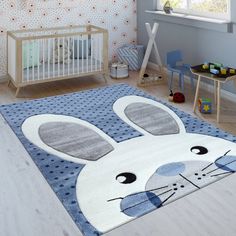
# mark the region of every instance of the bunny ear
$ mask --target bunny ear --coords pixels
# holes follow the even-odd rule
[[[166,106],[153,100],[137,96],[127,96],[119,99],[114,103],[113,108],[117,115],[128,124],[137,130],[145,135],[156,135],[154,136],[171,134],[186,133],[185,128],[182,122],[178,116],[171,110]]]
[[[25,136],[33,143],[42,149],[50,153],[60,157],[67,160],[83,164],[89,162],[98,160],[112,151],[116,145],[115,141],[108,136],[99,129],[91,124],[85,121],[70,116],[56,115],[47,114],[41,115],[33,116],[29,118],[24,122],[22,126],[22,130]]]

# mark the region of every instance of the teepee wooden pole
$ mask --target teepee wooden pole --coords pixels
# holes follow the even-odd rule
[[[161,72],[162,70],[162,63],[158,49],[155,39],[156,37],[159,25],[158,23],[154,23],[154,25],[152,29],[149,23],[145,23],[146,27],[149,38],[149,40],[144,58],[139,75],[138,81],[138,85],[141,84],[143,77],[145,73],[148,62],[153,48],[154,46],[154,50],[156,61],[157,59],[157,64],[159,65]]]

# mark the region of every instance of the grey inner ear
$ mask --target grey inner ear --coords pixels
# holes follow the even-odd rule
[[[175,119],[166,111],[153,105],[148,104],[144,103],[132,103],[126,107],[125,112],[126,116],[134,123],[145,130],[153,135],[159,135],[176,134],[180,132],[179,127]]]
[[[113,150],[113,146],[110,144],[94,131],[84,126],[78,124],[66,122],[50,122],[44,124],[40,126],[39,131],[39,135],[43,142],[56,150],[74,157],[91,161],[95,161],[99,159],[107,154]]]

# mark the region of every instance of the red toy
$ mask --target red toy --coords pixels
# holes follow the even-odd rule
[[[175,93],[174,93],[173,97],[173,101],[176,103],[184,103],[185,102],[185,98],[184,94],[180,93],[181,92],[177,92]]]

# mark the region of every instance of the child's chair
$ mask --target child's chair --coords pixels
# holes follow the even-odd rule
[[[192,89],[194,89],[194,85],[193,76],[190,70],[190,65],[186,64],[182,64],[178,65],[178,63],[183,61],[182,56],[182,54],[180,50],[176,50],[167,53],[167,70],[171,72],[171,76],[169,84],[169,89],[172,90],[173,77],[174,73],[180,74],[179,75],[179,86],[181,89],[183,93],[184,91],[184,78],[185,74],[190,76]]]

